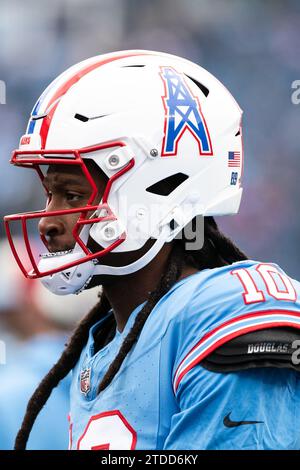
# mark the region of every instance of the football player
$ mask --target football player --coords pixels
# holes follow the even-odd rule
[[[221,233],[213,217],[238,213],[242,193],[241,180],[243,168],[241,109],[226,88],[210,73],[188,60],[159,52],[134,50],[114,53],[91,58],[68,69],[47,88],[33,109],[26,133],[10,161],[15,165],[36,170],[48,197],[45,210],[7,216],[5,224],[12,251],[24,275],[32,279],[39,278],[49,290],[59,295],[76,294],[95,285],[103,286],[100,301],[80,323],[60,359],[45,377],[29,402],[24,420],[16,440],[15,449],[24,449],[35,418],[60,380],[72,369],[70,424],[70,449],[300,449],[300,389],[298,352],[300,321],[299,284],[275,264],[250,260],[231,240]],[[21,223],[27,255],[23,260],[14,245],[11,224]],[[38,255],[31,249],[30,232],[27,225],[37,223],[43,247]]]

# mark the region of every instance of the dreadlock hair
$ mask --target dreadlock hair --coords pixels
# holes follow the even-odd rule
[[[184,236],[180,239],[175,240],[170,255],[167,268],[160,280],[155,290],[151,292],[144,306],[138,314],[132,327],[122,344],[118,353],[106,372],[98,387],[98,393],[102,392],[112,381],[119,370],[125,358],[137,341],[145,323],[151,312],[157,303],[170,289],[176,282],[180,276],[184,265],[191,265],[199,270],[224,266],[239,261],[247,259],[246,255],[228,238],[220,231],[213,217],[206,217],[204,224],[204,243],[201,250],[186,251],[185,246],[186,240]],[[48,399],[52,391],[65,376],[74,368],[87,341],[90,328],[100,319],[105,316],[111,307],[106,296],[102,293],[99,302],[83,319],[79,324],[59,360],[51,369],[38,386],[28,403],[24,419],[15,441],[15,450],[24,450],[32,428],[36,418]],[[101,329],[100,344],[96,345],[96,349],[105,346],[113,336],[116,325],[115,321],[110,319]]]

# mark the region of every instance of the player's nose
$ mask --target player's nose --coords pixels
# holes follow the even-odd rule
[[[39,231],[40,235],[46,238],[46,239],[55,237],[64,234],[64,230],[65,231],[63,222],[57,218],[53,216],[48,216],[50,217],[44,217],[40,219],[38,226]]]
[[[55,215],[48,215],[50,216],[42,217],[39,222],[38,229],[41,237],[45,237],[48,241],[60,235],[64,234],[65,230],[64,221],[63,223],[63,218]],[[59,206],[59,202],[58,198],[54,197],[49,197],[45,210],[47,214],[48,213],[61,209]]]

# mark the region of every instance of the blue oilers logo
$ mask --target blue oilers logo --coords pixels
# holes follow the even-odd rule
[[[177,155],[177,150],[179,142],[185,131],[189,131],[198,143],[199,151],[199,155],[212,155],[212,147],[208,130],[203,116],[201,112],[200,104],[197,98],[192,93],[185,81],[183,75],[179,73],[171,67],[161,67],[161,77],[164,83],[165,91],[165,96],[162,97],[165,111],[165,116],[164,135],[162,147],[162,156]]]

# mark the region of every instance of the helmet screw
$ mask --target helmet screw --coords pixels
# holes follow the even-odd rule
[[[109,239],[114,237],[115,233],[115,230],[111,227],[106,227],[104,230],[104,232],[105,236]]]
[[[108,160],[108,162],[110,166],[114,166],[118,165],[119,161],[119,157],[116,155],[111,155]]]
[[[154,148],[152,150],[151,148],[150,155],[153,157],[157,157],[158,155],[158,150]]]

